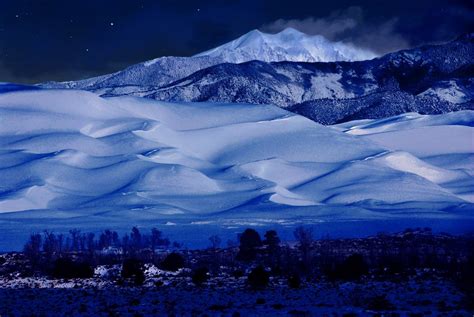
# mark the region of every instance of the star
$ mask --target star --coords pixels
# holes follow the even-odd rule
[[[89,52],[89,49],[88,48],[84,49],[87,51],[85,52]]]
[[[110,26],[114,26],[114,22],[110,22]]]
[[[200,8],[197,8],[197,12],[200,12]]]

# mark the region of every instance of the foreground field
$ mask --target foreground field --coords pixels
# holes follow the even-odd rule
[[[471,316],[474,311],[474,275],[472,271],[474,260],[474,237],[470,235],[455,236],[441,233],[433,233],[430,228],[408,229],[396,234],[381,234],[364,238],[326,239],[315,240],[310,229],[303,227],[295,228],[293,241],[282,242],[275,230],[266,231],[262,238],[256,230],[248,228],[238,236],[238,242],[228,242],[229,246],[220,248],[221,239],[217,236],[210,236],[211,247],[197,250],[182,249],[178,242],[172,242],[155,228],[150,235],[134,227],[130,233],[121,237],[114,231],[106,230],[96,238],[93,234],[72,230],[68,237],[47,232],[31,236],[22,253],[0,254],[0,316],[70,316],[79,315],[102,316],[165,316],[276,316],[280,315],[303,316]]]
[[[440,278],[425,278],[421,276],[402,281],[376,281],[333,283],[307,283],[299,289],[291,289],[274,281],[276,285],[266,290],[256,291],[249,290],[245,285],[244,279],[211,280],[208,285],[198,288],[182,282],[180,287],[172,285],[156,287],[127,287],[99,286],[83,288],[79,286],[75,288],[75,282],[69,282],[70,288],[49,288],[45,289],[27,288],[14,289],[6,288],[0,289],[0,315],[5,316],[22,316],[26,315],[47,316],[71,316],[80,315],[103,316],[146,316],[150,315],[169,316],[306,316],[354,316],[379,315],[383,313],[387,316],[473,316],[462,295],[453,284]],[[59,280],[55,286],[61,287]]]

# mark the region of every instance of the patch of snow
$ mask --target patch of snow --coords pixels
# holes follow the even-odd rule
[[[346,91],[340,81],[342,78],[342,74],[338,73],[330,73],[326,74],[319,74],[311,78],[311,83],[312,85],[310,90],[312,95],[313,95],[313,99],[322,99],[326,98],[335,99],[352,98],[355,96],[353,93]]]
[[[421,96],[435,96],[442,100],[444,100],[455,104],[467,102],[470,99],[465,93],[457,84],[453,79],[444,85],[440,87],[434,87],[430,88],[423,92],[418,95]]]

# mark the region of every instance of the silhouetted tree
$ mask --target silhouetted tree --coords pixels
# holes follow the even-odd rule
[[[57,243],[56,247],[58,255],[60,256],[62,254],[64,246],[64,235],[62,234],[58,234],[57,237]]]
[[[313,241],[313,234],[311,229],[308,229],[302,226],[298,226],[294,231],[294,236],[295,238],[299,243],[300,248],[309,250]]]
[[[129,254],[130,252],[130,238],[128,234],[125,234],[122,239],[122,247],[125,255]]]
[[[354,280],[360,279],[364,275],[368,273],[368,266],[361,254],[353,254],[348,257],[332,271],[328,271],[328,275],[331,279]]]
[[[358,279],[363,275],[367,274],[368,272],[368,266],[363,257],[361,254],[353,254],[346,259],[343,264],[343,268],[346,273],[347,279]]]
[[[24,253],[25,255],[28,259],[33,267],[33,268],[37,268],[36,267],[40,261],[41,253],[42,238],[40,234],[32,234],[27,242],[24,247]]]
[[[112,245],[115,247],[119,247],[120,245],[120,241],[118,233],[116,231],[112,231]]]
[[[94,254],[95,248],[95,237],[94,233],[88,233],[85,238],[86,240],[86,244],[89,258],[92,258]]]
[[[239,252],[237,256],[239,260],[247,261],[254,260],[256,256],[256,249],[262,245],[262,242],[260,236],[256,230],[248,228],[239,237],[240,244],[239,248]]]
[[[278,236],[277,232],[274,230],[270,230],[266,232],[264,236],[265,238],[263,242],[263,244],[268,246],[269,249],[274,250],[278,249],[280,243],[280,239]]]
[[[118,234],[117,233],[107,229],[99,236],[99,240],[98,244],[99,249],[106,249],[112,246],[117,245],[118,238]]]
[[[81,231],[77,229],[73,229],[69,231],[71,239],[71,251],[79,251],[79,247],[80,245],[79,243]]]
[[[142,246],[142,236],[138,228],[137,227],[133,227],[130,236],[130,249],[132,253],[133,254],[140,250]]]
[[[145,280],[145,278],[143,266],[142,262],[136,259],[132,258],[127,258],[129,259],[125,259],[122,265],[122,269],[121,274],[122,277],[128,279],[133,278],[136,285],[142,285]]]
[[[53,257],[53,256],[57,250],[57,242],[56,235],[53,233],[45,229],[44,234],[43,251],[44,251],[46,259],[50,261]]]
[[[272,271],[276,270],[281,264],[280,257],[280,239],[278,236],[277,232],[274,230],[270,230],[265,233],[263,243],[266,247],[267,253],[267,260],[271,266],[272,267]]]
[[[199,286],[201,285],[208,280],[209,276],[208,275],[209,270],[205,267],[202,267],[195,269],[192,274],[192,280],[195,285]]]
[[[65,253],[69,253],[72,252],[71,243],[71,238],[68,236],[65,237],[64,247],[64,251]]]
[[[159,246],[161,241],[162,241],[162,232],[159,230],[155,228],[152,228],[151,231],[151,236],[150,240],[153,257],[155,254],[155,249]]]
[[[184,267],[184,258],[178,253],[173,252],[173,253],[168,254],[166,258],[162,261],[161,266],[164,270],[171,271],[176,271],[181,268]]]
[[[266,271],[263,266],[259,265],[251,271],[248,277],[247,281],[248,285],[254,289],[261,289],[267,287],[269,283],[269,275]]]
[[[172,244],[173,248],[177,250],[181,249],[183,246],[183,244],[176,241],[175,240]]]
[[[79,240],[79,248],[81,252],[85,252],[87,247],[87,234],[81,234]]]
[[[306,270],[308,270],[310,265],[309,260],[309,255],[311,247],[313,240],[313,234],[311,229],[306,228],[302,226],[298,226],[294,231],[294,236],[295,238],[298,242],[302,255],[302,259],[305,271]]]
[[[213,235],[209,237],[209,239],[211,243],[211,247],[214,249],[220,248],[219,247],[221,243],[221,240],[219,236],[217,235]]]

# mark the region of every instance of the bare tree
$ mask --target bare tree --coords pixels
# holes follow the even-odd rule
[[[57,250],[57,241],[56,236],[53,232],[46,230],[45,229],[44,234],[43,251],[44,251],[46,259],[51,260],[53,256]]]
[[[35,267],[39,263],[41,252],[42,238],[40,234],[31,234],[30,237],[29,241],[25,244],[24,248],[24,252],[26,256],[29,260],[33,267]]]
[[[151,231],[150,244],[151,242],[152,255],[154,259],[155,256],[156,248],[161,245],[162,245],[164,239],[162,237],[162,232],[156,228],[152,228]]]
[[[78,251],[79,249],[79,243],[80,235],[81,231],[77,229],[73,229],[69,231],[71,238],[71,250],[74,251]]]
[[[222,241],[220,237],[217,235],[213,235],[209,237],[209,241],[210,239],[212,249],[218,249]]]
[[[297,241],[298,241],[300,250],[301,250],[303,262],[307,269],[309,266],[309,254],[313,240],[313,233],[311,229],[303,227],[304,226],[298,226],[294,231],[294,236]]]
[[[64,250],[63,251],[64,243],[64,236],[63,234],[59,234],[58,236],[57,234],[57,244],[56,246],[57,252],[61,257],[61,255]]]
[[[136,251],[140,250],[140,249],[142,245],[142,236],[138,228],[137,227],[133,227],[130,236],[130,242],[132,250],[132,252],[136,252]]]
[[[87,251],[88,249],[89,257],[92,258],[93,256],[96,245],[95,242],[95,237],[94,233],[88,233],[86,239]]]

